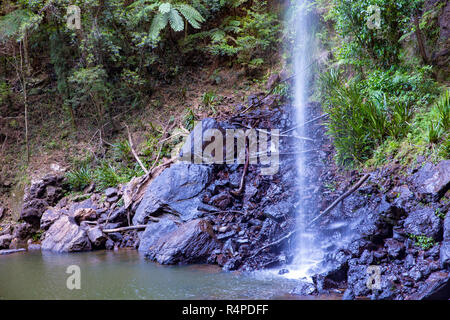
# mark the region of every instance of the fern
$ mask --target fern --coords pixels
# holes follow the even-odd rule
[[[8,38],[16,37],[22,33],[24,29],[24,27],[32,21],[35,16],[31,11],[27,10],[20,9],[12,12],[0,18],[0,42],[6,41]]]
[[[157,39],[161,31],[169,24],[172,29],[176,32],[182,31],[184,29],[184,25],[183,16],[186,20],[193,28],[198,29],[201,27],[201,23],[205,21],[201,14],[194,8],[186,4],[182,4],[172,5],[169,3],[161,3],[158,8],[158,12],[153,19],[152,23],[150,28],[149,35],[153,40]]]
[[[201,14],[194,8],[186,4],[179,4],[181,5],[177,5],[176,9],[180,12],[192,27],[196,29],[200,29],[201,25],[200,24],[205,21]]]
[[[177,10],[170,10],[169,15],[169,22],[172,29],[177,32],[182,31],[184,28],[184,24],[183,19]]]

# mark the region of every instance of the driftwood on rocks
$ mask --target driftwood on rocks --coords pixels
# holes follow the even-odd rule
[[[307,225],[307,228],[311,227],[315,222],[333,209],[340,202],[346,198],[358,189],[370,176],[370,174],[367,174],[361,178],[356,184],[345,193],[333,202],[327,209],[322,212]],[[273,242],[270,243],[258,249],[251,257],[251,259],[267,248],[281,244],[284,241],[290,239],[294,235],[302,230],[302,228],[297,228],[289,233]]]

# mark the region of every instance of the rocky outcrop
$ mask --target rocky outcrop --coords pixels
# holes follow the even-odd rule
[[[440,251],[440,259],[441,267],[445,269],[450,270],[450,215],[448,212],[444,221],[444,226],[443,239]]]
[[[405,231],[410,234],[432,238],[435,240],[440,240],[442,233],[442,220],[435,214],[436,210],[432,208],[417,208],[417,209],[409,213],[408,217],[404,220]]]
[[[46,233],[42,243],[42,249],[57,252],[71,252],[88,251],[92,249],[92,247],[87,232],[67,216],[63,216],[54,223],[52,225]]]
[[[162,264],[176,264],[199,263],[205,263],[207,259],[219,245],[216,239],[211,225],[206,220],[196,219],[182,225],[175,230],[166,234],[148,248],[145,256]]]
[[[45,210],[50,206],[56,205],[59,200],[63,197],[63,190],[62,186],[64,178],[63,176],[49,175],[40,180],[33,182],[29,188],[25,191],[24,202],[20,218],[34,227],[34,229],[38,229],[40,224],[40,220]]]
[[[150,215],[157,216],[164,212],[168,212],[177,215],[184,221],[188,221],[192,219],[200,217],[203,211],[199,211],[199,207],[207,207],[201,202],[200,195],[205,188],[210,178],[212,170],[211,167],[187,163],[178,163],[165,170],[152,182],[146,191],[133,219],[133,224],[146,224]]]
[[[415,190],[418,199],[423,201],[434,202],[438,201],[450,188],[450,159],[445,161],[441,161],[439,164],[435,165],[429,162],[424,165],[411,179],[412,186]]]

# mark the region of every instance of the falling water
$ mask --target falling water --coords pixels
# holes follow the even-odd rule
[[[306,107],[308,99],[309,86],[311,82],[313,58],[315,46],[314,21],[308,12],[309,0],[299,0],[293,7],[291,25],[295,29],[291,31],[294,33],[293,54],[293,66],[295,77],[294,92],[295,96],[296,120],[298,126],[297,134],[302,137],[308,137],[308,132],[303,125],[308,119],[306,115]],[[317,236],[314,232],[306,230],[307,221],[310,221],[309,213],[314,210],[307,210],[300,199],[304,198],[304,190],[308,188],[307,169],[308,164],[305,158],[304,153],[300,153],[297,159],[297,166],[299,193],[300,202],[297,211],[297,228],[300,230],[298,234],[295,255],[290,271],[287,275],[290,278],[307,278],[310,274],[310,270],[322,260],[322,256],[320,248],[317,242]],[[297,148],[300,151],[307,149],[305,141],[299,140]]]

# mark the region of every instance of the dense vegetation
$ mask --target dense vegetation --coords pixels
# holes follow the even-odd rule
[[[317,2],[317,6],[325,11],[322,21],[324,27],[319,35],[325,47],[332,52],[333,58],[321,73],[319,84],[320,97],[325,109],[329,114],[329,134],[333,137],[337,153],[336,158],[338,164],[352,167],[364,165],[382,165],[395,158],[405,164],[415,161],[417,156],[429,156],[434,160],[450,157],[450,133],[449,129],[450,109],[448,88],[442,83],[448,80],[449,73],[439,74],[442,70],[430,57],[429,53],[446,44],[439,37],[439,27],[437,19],[447,1],[440,1],[427,8],[426,1],[357,0],[331,1],[322,0]],[[374,27],[368,23],[374,15],[373,4],[379,7],[379,25]]]
[[[133,131],[145,126],[145,141],[139,141],[139,150],[148,168],[165,156],[170,156],[170,150],[178,141],[169,140],[165,145],[159,142],[179,127],[189,129],[199,116],[188,103],[180,110],[155,97],[167,86],[177,87],[178,94],[173,100],[186,101],[187,88],[177,80],[191,76],[198,78],[204,75],[193,75],[189,70],[199,70],[201,74],[206,66],[212,71],[209,81],[220,82],[219,70],[231,67],[250,79],[259,79],[275,59],[280,41],[280,7],[277,1],[221,0],[193,0],[171,1],[141,0],[132,1],[114,0],[70,1],[66,0],[3,1],[0,7],[0,95],[1,117],[0,142],[10,146],[9,164],[20,164],[25,171],[32,156],[45,146],[46,151],[70,149],[81,140],[88,140],[93,135],[101,140],[100,146],[79,155],[69,152],[72,170],[68,177],[74,189],[80,190],[95,181],[100,188],[119,183],[143,172],[132,158],[124,124],[128,121]],[[216,106],[222,98],[215,90],[204,91],[198,102],[210,112],[217,113]],[[81,10],[81,29],[67,28],[67,20],[75,13],[69,10],[69,5],[77,5]],[[168,129],[163,126],[165,121],[155,122],[153,114],[159,114],[170,109]],[[175,119],[178,112],[183,114],[183,119]],[[193,81],[186,78],[185,84]],[[6,147],[3,156],[8,156]]]
[[[144,172],[133,158],[126,128],[141,133],[136,146],[147,169],[168,156],[200,116],[220,114],[230,95],[243,100],[252,87],[267,90],[265,84],[271,73],[289,68],[292,59],[288,50],[282,54],[281,43],[289,43],[289,33],[282,23],[285,9],[294,1],[208,0],[90,0],[86,1],[52,0],[6,0],[0,4],[0,141],[3,179],[12,173],[25,173],[33,161],[35,170],[49,153],[63,152],[66,163],[71,169],[67,176],[73,190],[81,190],[93,183],[100,189],[126,181]],[[421,155],[436,160],[450,157],[448,71],[433,60],[432,53],[446,45],[440,37],[438,19],[447,1],[434,1],[430,7],[425,0],[311,0],[310,10],[319,20],[318,38],[321,42],[321,50],[328,53],[329,60],[317,64],[316,95],[328,115],[328,128],[335,145],[337,163],[345,167],[380,166],[394,159],[409,165]],[[70,4],[81,8],[81,29],[67,28]],[[242,78],[230,80],[229,96],[222,94],[223,69]],[[204,79],[197,86],[198,95],[193,99],[188,99],[194,78]],[[282,83],[272,92],[289,97],[289,83]],[[374,5],[379,7],[379,19],[372,28],[368,23],[377,12]],[[155,122],[156,115],[166,114],[165,118]]]

